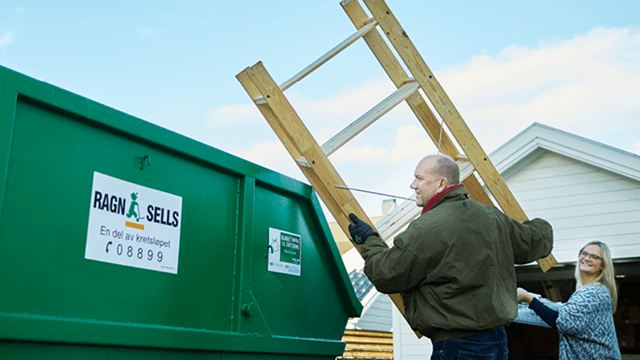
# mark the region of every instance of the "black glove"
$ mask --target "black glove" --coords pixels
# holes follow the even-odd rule
[[[354,214],[350,212],[349,218],[354,225],[349,225],[348,229],[351,235],[352,241],[360,245],[364,243],[370,236],[380,236],[374,232],[372,228],[366,223],[361,220]]]

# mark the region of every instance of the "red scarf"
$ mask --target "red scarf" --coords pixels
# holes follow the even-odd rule
[[[464,186],[463,184],[459,184],[457,185],[453,185],[448,187],[442,191],[433,196],[425,205],[423,208],[421,215],[425,214],[428,211],[446,194],[453,190]]]

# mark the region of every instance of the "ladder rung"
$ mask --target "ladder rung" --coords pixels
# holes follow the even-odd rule
[[[422,208],[416,206],[415,201],[411,201],[407,200],[400,204],[391,212],[385,216],[376,223],[376,227],[382,239],[388,240],[396,233],[417,216],[422,210]]]
[[[468,161],[470,160],[457,160],[456,163],[457,163],[459,168],[460,174],[460,182],[461,182],[467,179],[475,170],[474,166]],[[456,160],[459,157],[457,156],[456,156]]]
[[[328,156],[334,152],[377,120],[400,103],[405,100],[421,87],[413,78],[406,80],[404,85],[352,123],[324,144],[322,148],[326,155]]]
[[[368,24],[360,29],[329,51],[319,58],[314,62],[299,72],[291,78],[280,85],[281,90],[284,91],[319,67],[360,38],[365,35],[377,25],[377,23],[372,17]]]
[[[311,167],[309,163],[308,162],[305,157],[300,157],[295,160],[297,164],[298,163],[301,166],[307,167]]]
[[[468,162],[470,161],[466,155],[466,154],[461,153],[455,157],[455,160],[459,162]]]
[[[284,91],[292,86],[292,85],[301,80],[322,65],[360,38],[376,27],[377,23],[372,17],[368,21],[369,23],[357,31],[339,44],[323,55],[314,62],[283,83],[279,85],[281,91]],[[262,96],[259,96],[253,100],[259,105],[265,104],[266,102]]]

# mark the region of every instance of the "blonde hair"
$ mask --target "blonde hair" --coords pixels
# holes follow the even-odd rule
[[[578,253],[578,257],[580,257],[580,253],[584,250],[584,248],[590,245],[597,245],[601,251],[603,266],[603,270],[594,278],[587,277],[582,274],[579,267],[579,258],[575,268],[576,290],[577,290],[584,286],[597,282],[601,283],[609,290],[612,301],[612,312],[615,313],[617,306],[618,295],[617,286],[615,280],[615,272],[611,255],[609,248],[605,243],[598,241],[591,241],[581,248]]]

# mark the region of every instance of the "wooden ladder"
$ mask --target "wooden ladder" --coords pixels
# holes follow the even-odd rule
[[[376,228],[355,199],[351,192],[337,187],[347,187],[328,157],[346,143],[401,102],[406,101],[434,143],[439,144],[442,152],[457,160],[461,168],[461,179],[471,197],[476,201],[492,205],[494,204],[473,172],[479,175],[505,214],[522,223],[528,218],[456,108],[419,53],[384,0],[363,0],[372,17],[368,16],[358,0],[343,0],[340,5],[358,30],[311,64],[280,85],[276,84],[261,62],[245,69],[236,76],[343,230],[348,235],[349,213],[353,213],[373,227],[384,240],[389,238],[420,213],[414,202],[407,201],[395,211],[381,220]],[[316,141],[288,101],[283,92],[305,77],[360,38],[365,41],[394,84],[398,89],[321,146]],[[427,104],[419,89],[423,90],[464,153],[460,153]],[[544,273],[557,262],[551,253],[547,258],[537,260]],[[380,33],[378,27],[386,36],[412,75],[408,75]],[[399,294],[391,294],[391,299],[404,315],[402,299]]]

